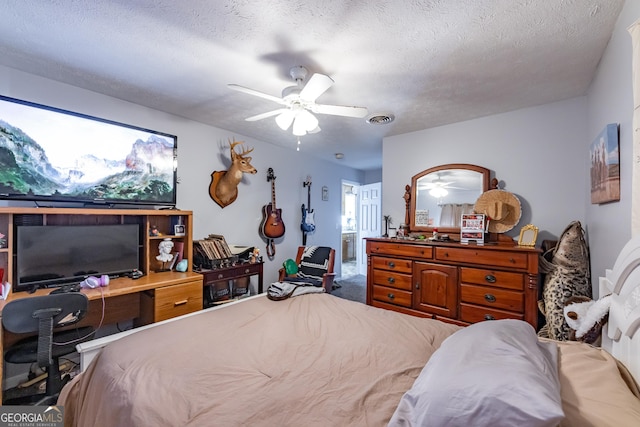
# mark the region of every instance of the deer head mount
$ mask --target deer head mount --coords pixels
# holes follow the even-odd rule
[[[242,141],[230,141],[231,166],[228,171],[215,171],[211,174],[212,178],[209,190],[210,197],[219,205],[223,208],[236,201],[238,191],[237,187],[244,173],[256,174],[257,171],[251,164],[252,157],[245,156],[254,150],[252,148],[245,151]],[[237,145],[240,145],[243,151],[239,153],[234,150]]]

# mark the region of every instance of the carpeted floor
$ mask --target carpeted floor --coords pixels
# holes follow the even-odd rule
[[[366,276],[362,275],[353,276],[335,279],[336,284],[340,285],[340,287],[333,290],[332,295],[358,302],[365,303],[366,301]]]

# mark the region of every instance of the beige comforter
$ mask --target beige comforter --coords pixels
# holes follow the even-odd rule
[[[108,345],[86,371],[65,387],[59,403],[65,406],[66,426],[225,426],[384,426],[391,417],[403,393],[410,388],[430,356],[444,339],[459,328],[442,322],[405,315],[371,307],[325,294],[308,294],[277,302],[260,297],[139,332]]]

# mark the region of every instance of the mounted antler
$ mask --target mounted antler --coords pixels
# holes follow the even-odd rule
[[[235,151],[235,147],[244,143],[241,141],[230,141],[231,166],[228,171],[214,171],[212,174],[212,181],[210,185],[209,192],[211,198],[223,208],[237,199],[237,187],[242,178],[244,172],[254,174],[258,172],[251,164],[252,157],[245,157],[248,153],[252,152],[255,148],[245,149],[240,153]]]

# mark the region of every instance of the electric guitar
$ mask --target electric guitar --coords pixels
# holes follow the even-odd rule
[[[308,193],[308,202],[306,210],[304,204],[301,205],[302,213],[301,230],[306,233],[309,232],[313,232],[315,229],[314,216],[314,212],[311,208],[310,198],[311,178],[310,176],[307,176],[307,180],[303,184],[304,187],[307,187]]]
[[[260,227],[260,230],[263,236],[268,239],[274,239],[283,236],[285,232],[285,227],[281,215],[282,210],[277,208],[276,207],[275,178],[273,168],[268,168],[267,177],[267,181],[271,181],[272,202],[263,206],[263,220]]]

